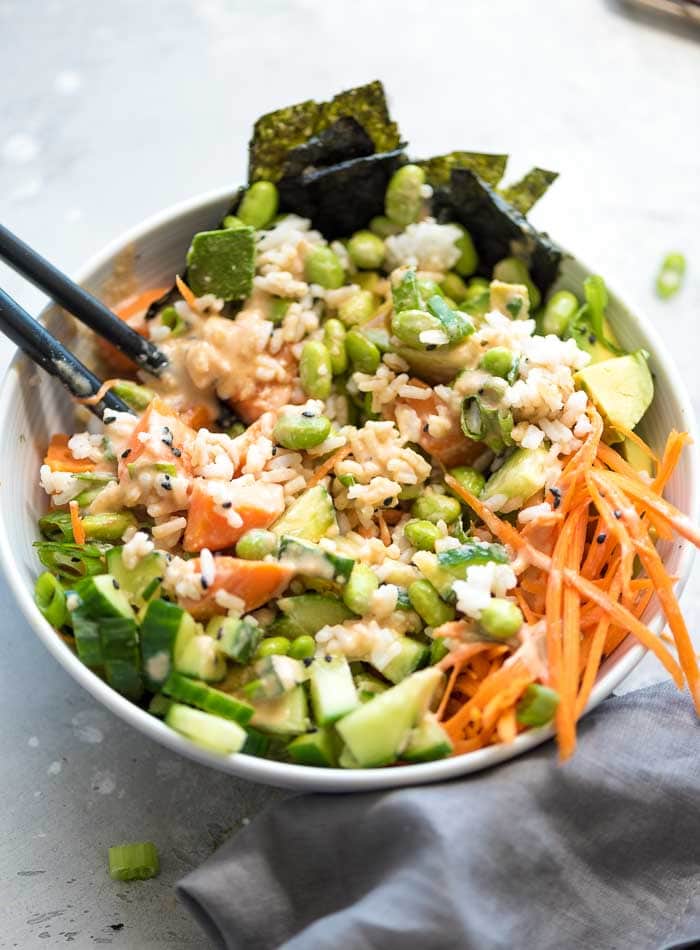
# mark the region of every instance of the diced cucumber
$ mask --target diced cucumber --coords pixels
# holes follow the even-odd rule
[[[246,741],[242,749],[242,753],[259,757],[263,757],[267,754],[270,744],[269,738],[256,730],[249,727],[246,728],[247,736]]]
[[[174,667],[177,672],[207,682],[219,682],[226,676],[226,660],[217,649],[215,642],[211,637],[203,634],[197,634],[191,639],[174,659]]]
[[[305,630],[290,618],[283,615],[276,618],[265,630],[265,637],[275,637],[282,636],[292,641],[302,635],[305,635]]]
[[[323,728],[316,731],[297,736],[287,747],[287,751],[292,762],[304,765],[322,767],[334,767],[337,762],[336,746],[337,741],[331,729]]]
[[[99,634],[98,622],[89,618],[81,606],[72,611],[71,616],[78,657],[84,665],[94,669],[102,666],[103,658]]]
[[[358,761],[346,745],[342,750],[340,755],[338,758],[338,764],[341,768],[350,769],[357,769],[362,767]]]
[[[307,732],[310,727],[306,694],[303,685],[297,687],[276,700],[253,703],[254,712],[251,722],[252,726],[264,732],[284,736],[298,735]]]
[[[433,638],[430,649],[430,665],[433,665],[441,661],[450,651],[448,646],[446,645],[444,637],[438,637],[434,639]]]
[[[271,529],[279,537],[288,536],[305,539],[314,542],[319,541],[336,522],[335,511],[331,497],[325,487],[321,485],[316,485],[299,496]]]
[[[446,757],[452,753],[453,745],[448,735],[432,713],[427,713],[422,721],[412,732],[405,750],[401,754],[401,758],[408,762],[422,762],[431,761]]]
[[[402,637],[400,641],[401,651],[378,671],[392,683],[396,684],[402,681],[409,675],[426,664],[429,658],[429,646],[407,637]]]
[[[354,680],[360,701],[364,703],[390,688],[388,684],[369,673],[362,672],[354,676]]]
[[[134,613],[125,592],[121,590],[118,582],[112,574],[102,574],[83,578],[74,587],[82,602],[82,607],[88,616],[95,619],[106,617],[119,617],[134,620]]]
[[[442,599],[448,602],[454,602],[456,598],[452,586],[455,580],[455,576],[447,570],[442,568],[438,564],[437,557],[434,553],[426,551],[419,551],[414,556],[414,561],[422,576],[432,584]]]
[[[165,722],[176,731],[208,750],[227,755],[241,751],[248,738],[246,732],[238,723],[177,703],[172,703],[165,716]]]
[[[345,657],[322,657],[316,659],[310,667],[310,692],[315,721],[320,726],[330,725],[359,705],[359,699],[350,668]]]
[[[158,689],[165,681],[184,653],[188,645],[196,635],[197,627],[191,615],[175,604],[162,600],[153,600],[148,603],[142,619],[141,634],[141,655],[145,682],[150,689]]]
[[[172,673],[163,686],[163,692],[177,701],[192,705],[214,715],[246,725],[253,717],[253,707],[243,701],[210,686],[177,673]]]
[[[250,662],[256,650],[262,636],[262,631],[259,625],[250,621],[232,617],[219,617],[211,618],[206,629],[207,635],[213,638],[218,650],[226,656],[238,663],[245,664]]]
[[[420,723],[428,709],[433,696],[444,680],[444,674],[434,666],[414,673],[373,700],[358,707],[337,722],[336,728],[352,755],[361,767],[376,767],[391,764],[400,757],[410,739],[411,731]]]
[[[124,566],[123,559],[123,547],[115,546],[108,551],[106,557],[108,571],[116,578],[121,588],[130,599],[137,609],[143,607],[146,600],[159,595],[160,585],[165,571],[165,560],[163,555],[158,552],[153,551],[140,560],[135,568],[129,569]]]
[[[254,667],[256,678],[247,684],[244,688],[244,692],[253,700],[267,700],[276,698],[291,690],[308,679],[308,669],[302,662],[286,655],[270,655],[259,660]]]
[[[148,707],[148,712],[153,715],[159,718],[164,718],[173,702],[174,701],[159,692],[152,697]]]
[[[99,618],[98,625],[105,677],[110,686],[122,694],[134,700],[140,698],[143,690],[143,684],[140,669],[140,661],[137,626],[134,619],[117,616]]]
[[[285,536],[281,539],[278,556],[280,561],[288,563],[295,567],[298,573],[304,576],[312,577],[344,584],[349,578],[355,563],[353,559],[333,553],[325,551],[317,545],[292,537]]]
[[[440,552],[437,556],[437,562],[439,567],[450,572],[456,579],[465,579],[467,567],[477,565],[483,565],[490,562],[505,564],[509,563],[509,558],[506,550],[501,544],[470,540],[457,547]]]
[[[338,598],[320,594],[303,594],[296,596],[281,598],[278,602],[278,606],[285,616],[298,626],[304,634],[314,635],[323,627],[329,625],[337,625],[354,616],[350,610]]]

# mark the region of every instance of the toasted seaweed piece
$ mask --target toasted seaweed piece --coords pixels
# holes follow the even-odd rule
[[[328,239],[349,235],[365,226],[372,217],[383,212],[385,191],[390,178],[402,159],[403,153],[400,148],[389,152],[375,154],[350,160],[324,168],[312,168],[295,177],[283,178],[278,184],[282,211],[296,213],[311,219],[314,226]]]
[[[434,187],[440,185],[448,185],[452,168],[465,168],[470,169],[489,185],[495,187],[500,181],[504,173],[508,159],[508,155],[460,151],[455,151],[447,154],[414,162],[424,169],[429,184]]]
[[[481,263],[489,272],[498,261],[509,256],[518,256],[527,263],[533,279],[544,296],[557,276],[562,256],[562,250],[544,234],[533,228],[521,213],[481,180],[472,170],[461,168],[452,168],[449,185],[436,188],[433,199],[433,211],[440,221],[455,220],[469,230],[478,251]]]
[[[534,167],[518,182],[498,190],[504,199],[518,210],[524,216],[546,192],[550,186],[558,177],[558,172],[550,171],[536,167]]]
[[[308,169],[324,167],[340,163],[352,159],[370,155],[376,151],[372,139],[356,119],[349,116],[344,116],[307,141],[289,151],[284,166],[283,177],[296,177]]]
[[[390,151],[398,147],[400,140],[398,127],[390,118],[382,83],[377,80],[366,85],[341,92],[329,102],[320,103],[310,100],[266,114],[256,121],[249,147],[249,182],[263,179],[276,182],[285,174],[285,164],[290,152],[320,133],[344,117],[350,117],[360,124],[373,143],[373,151]],[[357,157],[356,153],[335,156],[334,162]]]

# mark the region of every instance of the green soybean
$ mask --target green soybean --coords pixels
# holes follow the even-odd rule
[[[448,343],[448,338],[441,321],[426,311],[413,309],[401,311],[393,314],[391,321],[392,333],[403,342],[412,347],[423,349],[433,348],[438,344],[422,342],[421,335],[427,331],[438,331],[444,336],[444,342]]]
[[[338,317],[347,327],[361,325],[367,322],[373,317],[376,307],[374,294],[368,290],[359,290],[343,301],[338,310]]]
[[[332,317],[324,325],[324,342],[330,358],[332,372],[334,376],[342,374],[346,371],[348,363],[347,354],[345,345],[346,331],[345,327],[341,321]]]
[[[262,560],[267,556],[276,552],[278,543],[276,535],[273,532],[262,529],[251,529],[241,536],[236,545],[235,551],[237,557],[249,560]]]
[[[541,323],[543,335],[553,334],[562,338],[573,320],[580,307],[579,301],[573,293],[565,289],[554,294],[546,303]]]
[[[368,230],[362,230],[355,233],[348,242],[347,247],[350,258],[358,268],[371,270],[380,267],[385,257],[385,248],[383,240],[377,235]]]
[[[479,258],[471,236],[467,230],[461,226],[457,225],[463,234],[455,241],[455,247],[460,251],[460,256],[454,266],[454,269],[460,277],[470,277],[476,270],[479,263]]]
[[[129,510],[124,512],[106,513],[86,515],[80,519],[87,539],[103,541],[119,541],[128,527],[136,526],[137,522],[135,517]]]
[[[418,550],[427,551],[433,551],[437,540],[441,537],[441,533],[435,524],[427,520],[416,519],[407,522],[404,528],[404,534],[409,543]]]
[[[457,520],[461,513],[461,505],[454,497],[435,493],[426,493],[415,500],[411,508],[411,513],[414,518],[428,521],[434,524],[443,520],[448,525]]]
[[[493,598],[488,605],[480,614],[479,623],[483,631],[492,638],[500,640],[509,640],[517,634],[524,622],[523,614],[515,603],[504,598]]]
[[[455,618],[455,610],[450,606],[442,601],[433,585],[426,580],[419,580],[413,582],[408,588],[408,594],[411,605],[428,627],[434,628],[451,621]]]
[[[516,719],[520,724],[532,727],[540,727],[545,725],[553,719],[559,704],[559,695],[554,689],[538,684],[530,684],[526,689],[516,707]]]
[[[345,278],[344,269],[339,259],[332,249],[326,246],[316,246],[309,251],[304,261],[304,271],[307,282],[319,285],[327,289],[337,289],[343,285]]]
[[[272,221],[277,213],[279,202],[278,190],[273,183],[266,181],[259,181],[249,186],[238,208],[238,217],[245,225],[249,225],[259,230],[268,226]]]
[[[363,616],[369,611],[373,595],[379,586],[379,580],[370,567],[358,562],[353,568],[351,575],[343,589],[342,598],[346,606],[359,616]]]
[[[306,634],[298,636],[294,639],[288,651],[288,655],[294,659],[301,660],[310,658],[315,655],[316,647],[316,643],[314,639],[311,635]]]
[[[360,332],[352,329],[346,336],[345,345],[348,357],[355,370],[368,374],[375,373],[381,362],[381,355],[378,347]]]
[[[371,219],[369,226],[370,231],[382,239],[396,234],[400,232],[401,228],[387,217],[382,214]]]
[[[468,287],[462,278],[456,272],[448,272],[440,284],[440,288],[444,294],[451,298],[457,303],[461,303],[468,295]]]
[[[514,362],[514,356],[511,350],[505,347],[497,346],[490,349],[485,353],[480,362],[480,368],[494,376],[505,379],[510,375],[513,370]]]
[[[302,413],[285,413],[280,417],[273,430],[273,438],[275,442],[291,450],[297,451],[312,448],[322,443],[329,435],[331,428],[331,422],[327,417],[310,413],[300,412]]]
[[[366,290],[376,294],[380,284],[386,280],[378,271],[371,271],[363,271],[359,272],[353,276],[353,283],[357,284],[362,290]]]
[[[330,395],[332,382],[332,367],[330,355],[325,345],[319,341],[308,341],[303,345],[299,365],[299,374],[303,391],[311,398],[324,400]]]
[[[398,169],[393,175],[389,182],[385,196],[385,214],[394,223],[404,227],[417,220],[420,214],[423,200],[422,191],[425,181],[425,172],[417,165],[407,164]]]
[[[657,294],[663,299],[667,299],[673,296],[679,290],[682,285],[686,268],[686,261],[684,255],[678,252],[673,252],[666,255],[662,263],[661,268],[656,280],[656,286]]]
[[[255,659],[259,659],[273,655],[288,655],[292,644],[288,638],[281,636],[262,638],[257,648],[255,655]]]
[[[511,284],[520,284],[526,286],[531,309],[535,310],[541,303],[541,293],[534,283],[524,262],[517,258],[511,257],[500,260],[494,267],[493,272],[494,279]]]
[[[246,226],[242,220],[238,217],[234,215],[228,215],[223,218],[222,224],[224,229],[238,229]]]
[[[35,603],[44,617],[53,627],[60,628],[66,621],[67,617],[66,594],[58,579],[52,574],[44,571],[36,580],[34,594]]]
[[[269,304],[267,316],[267,319],[276,325],[281,324],[288,311],[292,301],[284,298],[272,298]]]
[[[463,487],[472,494],[478,497],[481,493],[485,485],[485,478],[483,474],[470,466],[459,466],[449,470],[449,474]]]

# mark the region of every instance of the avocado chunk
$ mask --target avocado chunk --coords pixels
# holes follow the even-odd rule
[[[616,425],[632,431],[642,418],[652,401],[654,393],[653,381],[644,351],[640,350],[630,354],[589,365],[575,374],[575,380],[588,394],[602,415],[608,431],[608,441],[617,442],[622,440],[616,429]]]
[[[501,505],[499,510],[509,511],[521,506],[529,498],[544,487],[547,468],[548,452],[545,448],[531,449],[520,448],[516,450],[498,470],[488,479],[480,497],[485,501],[502,494],[508,500]]]
[[[243,299],[251,293],[253,284],[255,255],[254,229],[250,226],[242,228],[200,232],[195,235],[187,255],[187,277],[189,285],[195,295],[200,296],[210,293],[226,301]]]
[[[621,453],[630,466],[638,472],[644,472],[653,478],[655,475],[655,467],[652,459],[634,442],[630,439],[626,438],[620,447]]]
[[[373,700],[358,707],[337,722],[336,727],[352,758],[361,767],[376,767],[390,764],[397,760],[409,742],[412,730],[420,723],[428,709],[434,695],[443,682],[444,674],[434,666],[412,674],[395,686],[376,696]]]

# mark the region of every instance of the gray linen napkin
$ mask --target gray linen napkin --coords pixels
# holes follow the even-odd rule
[[[558,766],[551,742],[495,769],[447,783],[378,793],[296,796],[263,813],[177,886],[179,895],[218,947],[268,950],[282,946],[291,950],[417,950],[523,948],[542,950],[641,950],[700,945],[700,761],[697,723],[689,699],[665,684],[608,700],[580,724],[578,751],[572,761]]]

